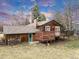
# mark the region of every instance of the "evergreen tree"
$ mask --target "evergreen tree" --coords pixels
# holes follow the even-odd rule
[[[46,19],[46,18],[44,14],[40,14],[40,17],[39,15],[38,21],[45,21]]]
[[[46,20],[46,19],[45,15],[40,13],[38,5],[35,5],[32,11],[33,19],[33,20],[37,19],[37,21],[42,21]]]
[[[38,5],[35,5],[32,11],[33,19],[33,20],[38,18],[39,16],[39,10]]]

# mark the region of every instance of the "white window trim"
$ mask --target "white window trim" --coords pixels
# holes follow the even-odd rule
[[[45,31],[50,31],[51,29],[51,27],[49,26],[45,26]]]
[[[55,26],[55,36],[60,36],[60,26]]]
[[[55,26],[55,32],[60,32],[60,26]]]

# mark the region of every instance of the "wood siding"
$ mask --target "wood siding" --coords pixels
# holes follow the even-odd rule
[[[35,34],[35,39],[39,41],[44,41],[51,40],[55,40],[55,26],[60,26],[57,22],[53,21],[49,22],[43,25],[39,26],[36,27],[41,31]],[[45,26],[50,26],[50,31],[45,31]]]
[[[6,39],[9,40],[14,40],[19,39],[21,42],[28,41],[28,34],[11,34],[9,35],[5,35]]]
[[[50,40],[54,40],[54,34],[51,30],[50,32],[40,32],[35,34],[35,38],[34,39],[38,41],[45,41]]]
[[[54,21],[51,21],[47,23],[40,26],[35,27],[40,30],[39,32],[35,33],[30,33],[34,35],[32,35],[33,37],[32,41],[44,41],[51,40],[55,40],[55,36],[56,38],[55,33],[55,26],[60,26],[61,29],[60,23],[59,25],[58,23]],[[9,40],[10,39],[14,39],[18,38],[22,41],[20,42],[28,42],[28,38],[29,40],[28,36],[29,34],[28,33],[24,34],[23,33],[21,34],[14,34],[6,35],[6,39]],[[50,26],[50,31],[45,31],[45,26]],[[61,31],[61,30],[60,29],[60,31]]]

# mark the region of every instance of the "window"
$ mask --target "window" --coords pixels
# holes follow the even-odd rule
[[[50,31],[50,26],[45,26],[45,31]]]
[[[55,36],[60,36],[60,26],[55,26]]]
[[[60,26],[55,26],[55,30],[56,32],[60,32]]]

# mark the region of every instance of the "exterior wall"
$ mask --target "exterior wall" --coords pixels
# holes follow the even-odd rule
[[[31,40],[36,41],[42,41],[55,40],[55,36],[56,38],[55,33],[55,26],[61,26],[59,24],[54,21],[50,21],[52,22],[49,22],[43,25],[39,26],[37,26],[37,29],[41,30],[39,31],[41,32],[33,33],[32,32],[33,36],[32,34],[33,38],[32,36],[33,39]],[[12,34],[8,35],[6,35],[6,39],[10,39],[9,40],[18,38],[21,42],[25,42],[23,41],[28,42],[28,38],[29,40],[28,35],[30,34],[26,33],[28,34],[18,34],[12,35],[14,34],[10,35]],[[45,31],[45,26],[50,26],[50,31]],[[61,31],[61,30],[60,29],[60,31]],[[60,32],[60,34],[61,34],[61,33]]]
[[[24,41],[28,42],[28,34],[24,35],[19,36],[21,37],[21,42],[26,42]]]
[[[54,32],[50,31],[51,32],[42,32],[36,33],[34,39],[37,41],[43,41],[54,40],[55,36],[54,37]]]
[[[37,36],[36,36],[37,33],[33,34],[33,41],[39,41],[36,39]],[[39,38],[39,37],[38,37]]]
[[[28,41],[28,34],[13,34],[15,35],[11,34],[9,35],[5,35],[5,39],[10,40],[17,40],[17,39],[22,42],[27,41]]]
[[[39,41],[55,40],[56,35],[55,35],[55,27],[58,26],[60,27],[60,25],[54,21],[52,21],[40,26],[37,26],[38,29],[41,31],[35,34],[35,39]],[[50,31],[45,31],[45,26],[50,26]],[[60,33],[60,34],[62,34]],[[61,32],[61,31],[60,31]]]

